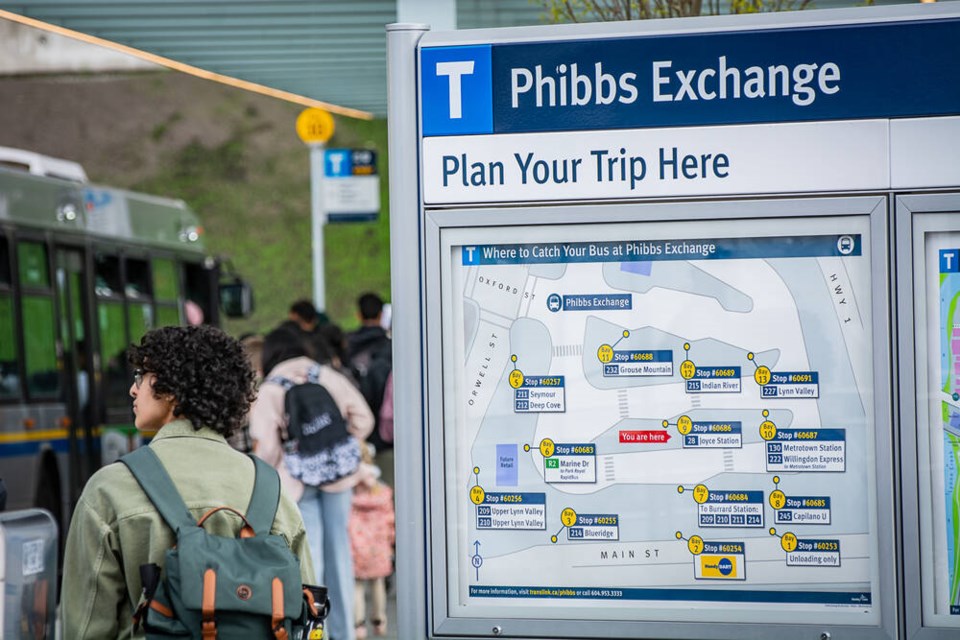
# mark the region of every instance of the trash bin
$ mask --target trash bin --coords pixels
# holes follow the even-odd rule
[[[9,640],[54,640],[55,634],[56,612],[58,534],[54,518],[48,511],[39,509],[26,510],[0,513],[0,591],[3,595],[3,602],[0,608],[0,637]]]

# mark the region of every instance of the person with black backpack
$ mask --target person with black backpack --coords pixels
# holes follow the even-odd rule
[[[375,416],[375,427],[368,441],[375,448],[377,465],[382,469],[384,481],[392,488],[394,483],[393,439],[384,437],[381,427],[381,417],[387,384],[392,370],[392,342],[382,324],[384,308],[384,301],[376,294],[368,292],[361,295],[356,302],[361,325],[359,329],[347,335],[347,364],[361,392]]]
[[[212,326],[165,327],[149,331],[127,354],[135,373],[130,389],[136,428],[143,434],[154,434],[151,443],[102,468],[89,479],[77,503],[66,540],[61,606],[63,637],[72,640],[113,638],[208,637],[213,634],[220,638],[293,637],[303,608],[302,583],[316,584],[304,523],[294,500],[281,490],[279,477],[270,467],[233,449],[226,440],[243,420],[254,397],[254,376],[239,342]]]
[[[308,357],[309,349],[300,332],[282,325],[265,336],[262,354],[263,369],[266,373],[250,416],[250,432],[256,454],[279,471],[282,483],[299,505],[305,523],[316,575],[328,589],[331,606],[325,637],[341,640],[354,640],[353,598],[354,578],[348,531],[352,489],[359,479],[360,442],[370,434],[374,424],[374,417],[363,397],[350,381],[327,364],[321,364]]]

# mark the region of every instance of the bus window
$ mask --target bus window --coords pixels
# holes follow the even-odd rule
[[[187,301],[185,305],[187,320],[189,324],[211,323],[216,325],[218,317],[214,315],[217,310],[215,303],[213,272],[200,264],[184,263]]]
[[[27,380],[27,391],[31,398],[60,398],[60,377],[57,367],[55,323],[53,301],[49,296],[24,295],[22,301],[23,326],[30,328],[24,332],[25,364]]]
[[[97,322],[100,338],[100,352],[104,383],[103,394],[107,410],[116,409],[127,410],[130,406],[128,392],[130,383],[126,354],[129,343],[127,338],[125,305],[121,297],[122,287],[119,257],[98,252],[95,257],[95,287],[97,314]]]
[[[126,279],[124,291],[127,298],[133,300],[152,297],[152,289],[147,260],[136,258],[126,258]]]
[[[124,289],[128,303],[127,310],[131,342],[138,343],[144,334],[154,327],[153,307],[151,302],[152,294],[152,285],[149,274],[149,264],[146,259],[132,258],[126,258],[126,279]]]
[[[42,243],[22,241],[18,245],[18,257],[20,281],[22,288],[49,288],[49,276],[46,249]]]
[[[120,264],[119,257],[98,253],[95,257],[95,292],[98,297],[117,296],[121,295],[121,285]]]
[[[179,308],[175,306],[164,305],[158,304],[157,309],[156,326],[160,327],[165,326],[178,326],[180,323],[180,317]]]
[[[126,408],[129,404],[128,392],[129,384],[127,373],[126,351],[128,346],[126,336],[123,303],[118,301],[98,300],[97,304],[98,324],[100,335],[101,359],[104,375],[105,387],[104,391],[107,408]]]
[[[25,291],[22,297],[21,309],[23,326],[29,328],[24,334],[26,384],[28,395],[32,398],[58,398],[60,394],[60,376],[57,365],[56,340],[56,325],[53,298],[49,290],[50,285],[46,247],[41,242],[21,241],[17,246],[20,284]]]
[[[130,329],[131,339],[133,343],[139,343],[141,339],[147,331],[154,327],[153,310],[149,303],[131,302],[128,307],[128,320]]]
[[[9,246],[6,238],[0,235],[0,400],[18,398],[20,394],[20,385],[17,362],[15,326]]]
[[[11,277],[9,245],[6,237],[0,235],[0,288],[7,288],[11,287],[13,282]]]
[[[179,297],[179,284],[177,276],[175,264],[173,260],[164,258],[154,258],[152,262],[154,290],[156,301],[169,302],[176,302]]]
[[[60,249],[57,253],[56,276],[59,306],[61,311],[60,316],[60,336],[64,343],[65,351],[73,351],[72,344],[85,341],[86,335],[82,310],[81,295],[83,284],[82,274],[83,266],[82,254],[78,251],[69,251]]]
[[[157,326],[175,326],[180,324],[179,303],[179,280],[177,276],[176,266],[173,260],[162,258],[153,258],[152,264],[154,292],[157,312]]]
[[[20,386],[17,365],[13,303],[12,294],[8,291],[0,290],[0,400],[20,397]]]

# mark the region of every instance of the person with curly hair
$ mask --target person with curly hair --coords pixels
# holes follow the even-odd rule
[[[138,345],[131,345],[127,358],[136,371],[130,389],[136,428],[146,434],[157,432],[149,445],[163,465],[196,520],[212,508],[226,506],[245,514],[253,491],[255,472],[253,460],[232,448],[226,440],[243,422],[255,397],[253,371],[240,343],[213,326],[164,327],[148,332]],[[125,464],[111,464],[99,470],[89,479],[75,508],[66,543],[61,602],[63,637],[72,639],[142,637],[142,630],[134,629],[132,615],[142,593],[139,566],[153,562],[163,567],[166,552],[175,544],[175,534],[166,524]],[[283,537],[300,562],[302,582],[314,584],[314,572],[304,525],[297,504],[282,490],[271,533]],[[203,527],[211,534],[236,538],[244,521],[235,513],[222,509],[211,516]]]

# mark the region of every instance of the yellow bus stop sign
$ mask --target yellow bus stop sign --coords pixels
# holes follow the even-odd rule
[[[306,109],[300,113],[296,121],[296,130],[298,135],[303,142],[308,144],[315,143],[325,143],[330,139],[334,131],[334,121],[332,116],[326,111],[322,109],[312,107]]]

